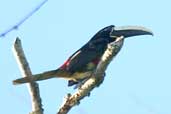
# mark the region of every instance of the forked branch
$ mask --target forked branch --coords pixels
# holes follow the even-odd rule
[[[96,69],[92,75],[85,83],[81,85],[78,89],[73,95],[69,94],[66,97],[62,105],[57,114],[67,114],[70,110],[71,108],[80,103],[81,99],[85,98],[84,97],[89,95],[92,90],[96,87],[97,87],[103,82],[104,78],[105,71],[107,67],[111,61],[114,56],[115,56],[117,52],[115,52],[116,48],[118,48],[117,42],[114,42],[110,44],[109,43],[108,47],[102,57]],[[23,77],[27,76],[28,77],[32,80],[32,74],[27,61],[26,60],[21,44],[21,41],[17,38],[14,45],[13,50],[19,66]],[[29,84],[28,82],[28,87],[32,100],[32,112],[29,114],[43,114],[43,112],[40,95],[39,92],[38,84],[35,82],[30,82]],[[122,38],[119,40],[123,40]]]

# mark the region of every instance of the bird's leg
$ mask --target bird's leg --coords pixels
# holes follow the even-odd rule
[[[76,88],[80,89],[81,87],[91,76],[89,77],[87,77],[83,79],[78,81],[79,82],[75,85],[74,89],[78,89]],[[103,76],[104,78],[106,75],[106,73],[104,73]],[[88,96],[89,96],[89,95],[88,94]]]
[[[86,78],[79,80],[77,84],[75,85],[74,89],[78,89],[76,88],[80,89],[81,85],[82,85],[91,77],[86,77]]]

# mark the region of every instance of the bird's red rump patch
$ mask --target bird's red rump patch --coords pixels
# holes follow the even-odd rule
[[[69,59],[66,61],[65,61],[63,65],[62,64],[60,68],[62,69],[66,69],[68,65],[69,65],[71,60]],[[100,59],[101,58],[95,58],[97,59],[93,59],[91,62],[96,65],[99,63]]]
[[[60,68],[62,69],[66,69],[66,68],[69,64],[70,63],[70,59],[66,60],[68,61],[65,61],[63,65],[62,64]]]

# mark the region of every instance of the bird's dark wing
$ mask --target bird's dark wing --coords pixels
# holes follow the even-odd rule
[[[79,71],[84,70],[87,64],[98,57],[97,54],[98,56],[98,54],[95,49],[88,48],[86,49],[81,49],[79,50],[70,58],[69,63],[67,67],[67,69],[69,72],[74,73],[75,71]]]
[[[97,40],[89,42],[80,49],[73,54],[69,59],[69,62],[67,66],[67,70],[72,73],[74,73],[76,71],[81,71],[85,69],[86,69],[86,65],[90,62],[97,59],[100,59],[105,50],[107,45],[106,41],[102,40],[104,39],[101,39]]]

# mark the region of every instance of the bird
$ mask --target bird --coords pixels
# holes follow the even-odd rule
[[[47,71],[42,73],[33,75],[30,79],[30,77],[25,77],[14,80],[13,83],[15,85],[19,84],[28,83],[32,81],[39,81],[48,79],[53,78],[63,78],[67,80],[68,80],[68,86],[71,86],[76,85],[86,79],[88,79],[96,68],[102,57],[108,45],[109,44],[113,42],[117,42],[117,47],[119,47],[114,50],[115,52],[115,56],[118,54],[123,45],[125,39],[129,37],[137,36],[142,35],[153,35],[152,31],[144,27],[138,26],[119,26],[117,27],[113,25],[109,25],[109,26],[103,28],[99,31],[84,45],[74,53],[58,68],[54,70]],[[122,37],[122,40],[119,39]]]

